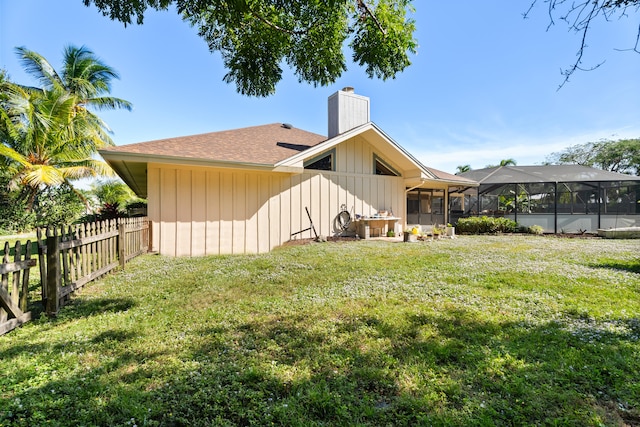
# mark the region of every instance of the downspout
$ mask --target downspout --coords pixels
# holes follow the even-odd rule
[[[422,186],[426,180],[422,180],[420,184],[414,186],[405,190],[405,196],[409,192],[413,190]]]

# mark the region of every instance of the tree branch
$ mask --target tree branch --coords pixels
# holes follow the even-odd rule
[[[366,14],[370,16],[370,17],[375,23],[378,28],[381,32],[382,34],[386,35],[387,33],[377,18],[365,2],[364,0],[357,0],[357,6],[360,11],[361,11],[362,15]]]
[[[600,67],[605,61],[601,62],[594,66],[586,68],[581,66],[588,45],[587,38],[594,19],[601,15],[607,21],[611,21],[613,16],[619,12],[618,18],[627,17],[627,8],[634,7],[640,10],[640,0],[543,0],[548,6],[548,12],[550,21],[547,30],[555,24],[554,17],[567,23],[569,29],[581,35],[580,44],[576,54],[577,58],[571,66],[560,73],[564,76],[563,82],[559,85],[558,90],[566,84],[575,71],[591,71]],[[640,53],[640,26],[639,26],[634,47],[626,50],[630,50]],[[522,16],[527,19],[534,7],[538,4],[540,0],[532,0],[528,9]],[[564,12],[558,12],[559,8],[564,8]]]

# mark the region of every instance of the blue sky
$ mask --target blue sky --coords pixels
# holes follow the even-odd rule
[[[412,58],[413,65],[391,81],[369,80],[363,70],[354,64],[333,86],[319,87],[299,83],[289,70],[272,98],[250,98],[237,94],[234,86],[223,83],[224,70],[219,53],[210,53],[203,39],[173,11],[147,13],[144,25],[126,27],[103,16],[95,7],[86,8],[80,0],[0,0],[0,64],[15,82],[33,84],[23,72],[13,49],[21,45],[42,54],[59,69],[64,45],[85,45],[120,73],[121,79],[113,84],[112,95],[132,101],[134,112],[121,111],[100,113],[112,129],[118,145],[283,121],[316,133],[327,134],[327,97],[344,86],[354,86],[357,93],[371,98],[371,120],[426,165],[453,173],[463,163],[478,169],[511,157],[521,165],[542,163],[549,154],[575,144],[603,139],[640,138],[640,54],[618,50],[630,48],[635,41],[640,14],[595,25],[584,60],[586,67],[605,61],[596,71],[576,73],[560,91],[556,90],[563,79],[559,71],[573,62],[580,39],[559,22],[548,30],[549,15],[541,3],[526,20],[522,18],[531,1],[464,0],[452,1],[415,0],[419,53]]]

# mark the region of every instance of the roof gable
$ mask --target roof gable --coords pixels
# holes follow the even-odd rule
[[[334,137],[326,140],[312,147],[307,150],[296,153],[278,163],[277,166],[281,166],[302,167],[304,161],[312,158],[348,140],[357,136],[362,136],[373,146],[379,151],[395,158],[396,162],[406,169],[419,169],[427,173],[427,169],[418,161],[399,145],[389,137],[376,125],[372,122],[369,122]],[[390,148],[393,152],[388,152]]]

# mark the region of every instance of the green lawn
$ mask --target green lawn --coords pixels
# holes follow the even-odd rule
[[[457,239],[408,244],[373,241],[289,246],[264,255],[173,259],[152,255],[136,258],[126,269],[90,285],[53,320],[42,317],[0,338],[0,425],[240,426],[245,425],[330,426],[358,425],[385,426],[551,425],[588,426],[640,425],[640,242],[523,236],[463,236]]]

